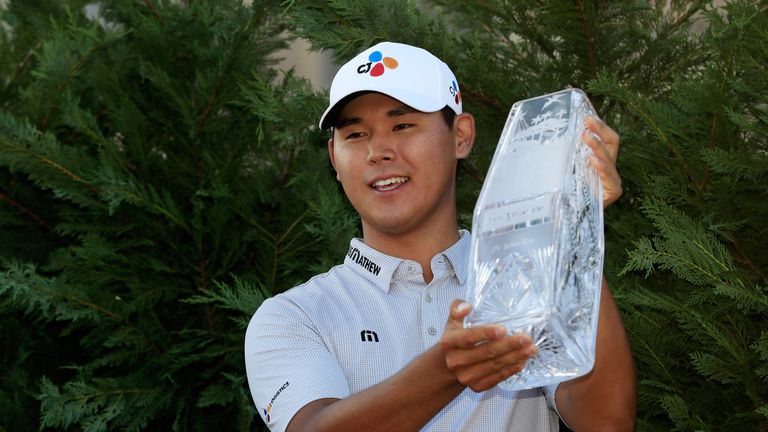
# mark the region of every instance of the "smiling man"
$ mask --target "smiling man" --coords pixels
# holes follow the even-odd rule
[[[263,303],[246,330],[245,359],[250,390],[264,422],[274,431],[557,431],[560,418],[576,431],[632,430],[635,416],[635,377],[625,331],[608,286],[603,282],[598,330],[597,359],[591,374],[556,386],[519,391],[505,391],[496,385],[523,368],[527,360],[536,355],[536,348],[527,334],[507,334],[503,326],[488,325],[465,329],[461,323],[471,307],[462,301],[469,264],[470,233],[457,227],[456,182],[457,162],[470,154],[475,136],[474,118],[463,110],[457,80],[446,64],[423,49],[387,41],[365,50],[341,68],[332,83],[329,106],[319,123],[323,129],[333,128],[328,144],[329,157],[346,195],[362,219],[363,238],[352,239],[345,263]],[[621,182],[614,166],[620,137],[602,122],[591,118],[587,126],[598,137],[584,136],[595,154],[591,162],[602,179],[606,206],[621,195]]]

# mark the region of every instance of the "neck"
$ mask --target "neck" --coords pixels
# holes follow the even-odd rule
[[[368,230],[363,223],[363,240],[369,246],[385,254],[399,258],[418,262],[421,266],[425,282],[429,283],[433,277],[431,266],[431,259],[438,253],[448,248],[458,241],[459,237],[457,224],[455,218],[452,223],[434,224],[414,232],[398,233],[384,233],[373,230]]]

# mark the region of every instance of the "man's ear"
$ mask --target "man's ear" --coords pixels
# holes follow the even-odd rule
[[[340,181],[339,175],[337,170],[336,169],[335,165],[334,144],[333,137],[330,137],[328,141],[328,150],[330,161],[333,167],[336,172],[336,177],[337,181]]]
[[[464,159],[468,157],[473,146],[475,138],[475,124],[474,117],[469,113],[464,113],[457,115],[454,119],[454,132],[456,147],[456,159]]]

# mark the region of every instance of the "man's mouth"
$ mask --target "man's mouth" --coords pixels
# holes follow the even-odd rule
[[[397,188],[408,181],[409,181],[409,177],[389,177],[391,178],[382,179],[375,182],[370,186],[379,191],[389,191]]]

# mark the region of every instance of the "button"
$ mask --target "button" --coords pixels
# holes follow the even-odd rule
[[[436,335],[437,331],[436,330],[433,326],[430,326],[428,329],[428,333],[433,336]]]
[[[431,303],[432,301],[432,297],[430,293],[427,293],[425,297],[425,301],[428,303]]]

